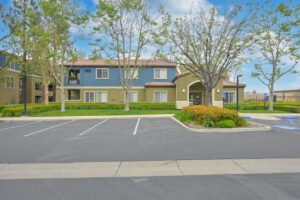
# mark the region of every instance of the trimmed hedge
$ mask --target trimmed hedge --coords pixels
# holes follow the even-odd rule
[[[0,105],[0,114],[5,107],[4,105]]]
[[[68,109],[96,109],[100,110],[105,109],[112,109],[119,110],[124,109],[124,104],[117,104],[95,103],[66,103],[65,108]],[[175,110],[176,108],[175,104],[173,103],[130,103],[130,109],[135,110]],[[60,110],[61,106],[61,105],[57,103],[53,104],[46,105],[42,104],[32,105],[27,106],[27,113],[28,115],[55,110]],[[18,117],[23,115],[24,109],[23,107],[7,107],[3,109],[2,116],[5,117]]]
[[[215,122],[215,123],[222,120],[230,120],[234,121],[235,125],[240,126],[242,122],[243,118],[240,117],[237,112],[232,110],[220,108],[218,107],[208,107],[196,105],[194,106],[190,106],[183,108],[183,112],[189,115],[193,121],[195,121],[200,124],[208,120]]]
[[[274,107],[273,105],[274,110],[290,112],[295,113],[300,113],[300,104],[298,103],[290,103],[278,102],[274,102]],[[246,103],[239,103],[239,109],[242,110],[263,110],[264,108],[264,103],[262,102],[250,102]],[[226,103],[225,106],[225,108],[233,110],[236,110],[236,103]],[[269,105],[267,102],[266,104],[266,108],[267,110]]]

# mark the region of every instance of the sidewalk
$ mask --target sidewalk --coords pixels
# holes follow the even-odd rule
[[[283,117],[291,116],[300,118],[300,114],[298,113],[239,113],[240,116],[245,117],[251,117],[253,119],[271,120],[278,120]]]
[[[178,160],[156,161],[115,162],[89,162],[67,163],[37,163],[15,164],[0,164],[0,180],[29,179],[56,179],[63,178],[67,179],[76,178],[92,178],[115,177],[143,177],[168,176],[208,175],[231,174],[262,174],[285,173],[300,173],[300,158],[282,158],[280,159],[268,158],[266,159],[231,159],[209,160]]]

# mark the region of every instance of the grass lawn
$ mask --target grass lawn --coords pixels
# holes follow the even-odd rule
[[[126,112],[122,110],[103,110],[85,109],[74,109],[70,110],[67,110],[63,113],[58,110],[40,113],[34,114],[29,116],[35,117],[54,116],[89,116],[108,115],[135,115],[154,114],[174,114],[181,111],[177,110],[131,110],[127,112]]]
[[[261,110],[239,110],[240,113],[288,113],[290,112],[283,111],[273,110],[274,111],[265,110],[267,111]]]

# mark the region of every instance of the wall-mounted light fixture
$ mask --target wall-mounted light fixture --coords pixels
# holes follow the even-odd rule
[[[216,90],[218,94],[220,91],[220,89],[218,87],[217,90]]]
[[[182,90],[182,93],[185,93],[186,91],[184,87]]]

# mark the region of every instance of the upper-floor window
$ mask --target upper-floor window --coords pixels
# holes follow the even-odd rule
[[[15,63],[12,61],[11,60],[7,66],[7,69],[15,70],[16,68],[16,63]]]
[[[38,91],[42,90],[42,83],[40,82],[35,82],[35,90],[40,90]]]
[[[127,75],[128,79],[132,79],[130,78],[137,79],[138,77],[138,69],[133,70],[135,69],[131,68],[129,68],[127,72]]]
[[[167,68],[155,68],[154,71],[154,79],[167,79]]]
[[[6,78],[6,88],[14,88],[15,86],[15,78],[11,76],[7,77]]]
[[[109,79],[109,69],[107,68],[97,68],[96,71],[96,79]]]

